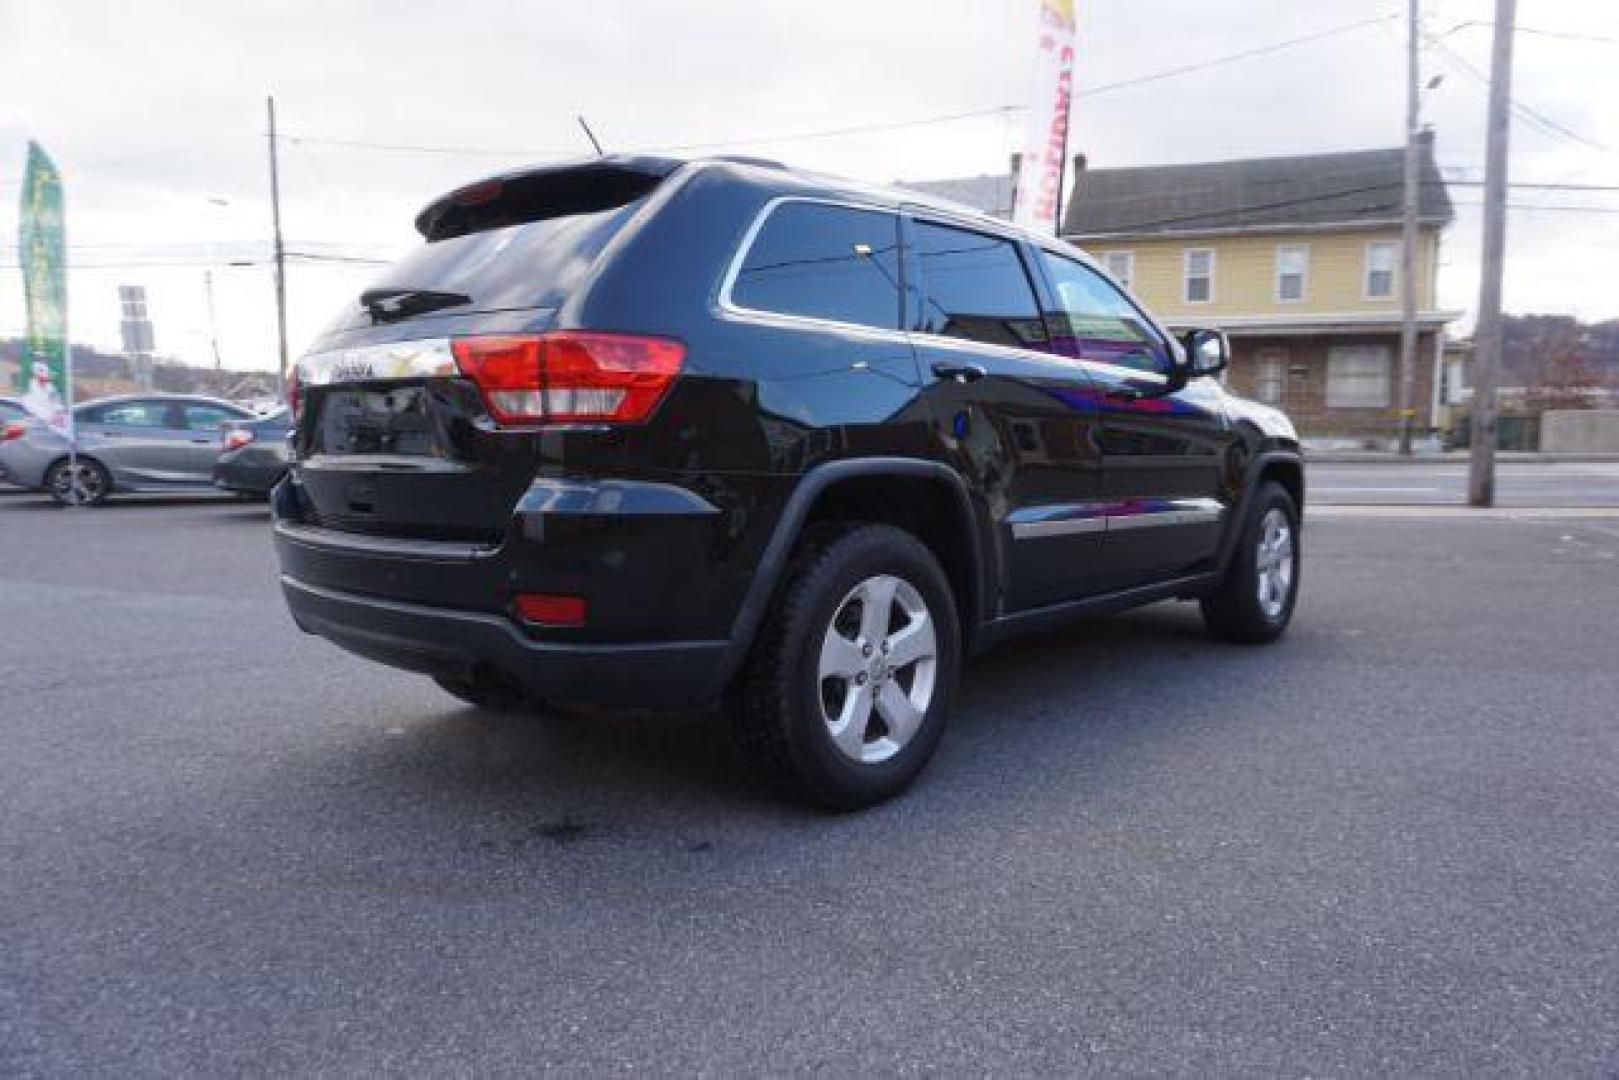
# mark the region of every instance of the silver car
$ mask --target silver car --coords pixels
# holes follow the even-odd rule
[[[252,419],[253,413],[229,402],[200,396],[153,394],[108,398],[76,406],[75,420],[78,437],[77,472],[69,469],[68,442],[33,417],[0,428],[0,470],[15,484],[48,492],[62,503],[98,504],[115,492],[216,491],[211,480],[214,464],[223,447],[222,426],[229,421]]]

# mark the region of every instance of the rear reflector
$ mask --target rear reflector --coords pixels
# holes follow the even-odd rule
[[[12,423],[0,428],[0,442],[8,442],[23,438],[27,431],[26,425],[18,423]]]
[[[586,603],[583,597],[566,595],[525,593],[516,596],[516,607],[523,619],[532,623],[550,626],[582,626],[586,617]]]
[[[256,436],[254,432],[247,430],[231,430],[224,438],[224,449],[228,451],[235,450],[255,440]]]
[[[677,341],[652,337],[583,331],[560,331],[540,335],[471,337],[453,340],[452,349],[459,370],[480,387],[492,416],[501,423],[588,422],[633,423],[648,417],[681,371],[685,347]]]

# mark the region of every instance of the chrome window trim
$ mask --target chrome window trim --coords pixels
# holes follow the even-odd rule
[[[899,211],[893,207],[834,198],[794,195],[772,197],[756,213],[729,261],[717,295],[716,306],[722,315],[740,321],[787,327],[827,328],[862,334],[881,340],[907,341],[904,327],[886,328],[819,317],[771,311],[744,306],[734,301],[733,290],[747,256],[768,219],[779,207],[791,203],[800,203],[889,215],[894,221],[896,245],[901,245]],[[900,291],[895,310],[896,322],[903,322],[904,308],[903,296],[905,288],[902,268]]]
[[[1171,500],[1172,506],[1128,514],[1104,512],[1110,507],[1117,505],[1116,501],[1035,508],[1017,512],[1027,516],[1028,520],[1010,520],[1013,538],[1019,540],[1113,532],[1158,527],[1217,524],[1224,518],[1225,508],[1218,500],[1202,497]]]
[[[298,360],[295,367],[299,382],[306,386],[322,386],[362,382],[397,381],[459,376],[449,337],[436,337],[329,350],[307,355]]]

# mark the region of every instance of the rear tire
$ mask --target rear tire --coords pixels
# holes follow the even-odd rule
[[[1257,489],[1224,579],[1216,590],[1201,600],[1202,611],[1207,628],[1218,639],[1255,645],[1271,641],[1283,634],[1291,619],[1299,590],[1301,559],[1298,510],[1289,493],[1277,483],[1265,482]]]
[[[109,472],[101,463],[92,458],[80,456],[76,460],[76,470],[70,469],[70,459],[60,459],[49,467],[45,479],[45,488],[58,503],[64,506],[96,506],[105,502],[112,490],[112,482]]]
[[[910,533],[884,524],[815,530],[802,542],[727,704],[734,739],[744,756],[767,780],[832,809],[853,810],[891,798],[909,785],[929,761],[942,737],[960,664],[960,630],[950,584],[930,550]]]

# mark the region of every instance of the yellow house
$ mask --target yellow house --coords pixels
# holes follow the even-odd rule
[[[1288,410],[1306,436],[1382,442],[1398,433],[1402,149],[1393,149],[1137,168],[1087,169],[1083,157],[1075,159],[1076,184],[1064,222],[1064,237],[1093,254],[1152,311],[1175,328],[1212,327],[1226,330],[1233,343],[1232,389]],[[1433,158],[1431,135],[1421,141],[1417,299],[1419,335],[1413,399],[1418,429],[1438,427],[1441,407],[1438,392],[1444,325],[1457,314],[1438,310],[1435,296],[1440,237],[1452,217],[1451,203]]]

